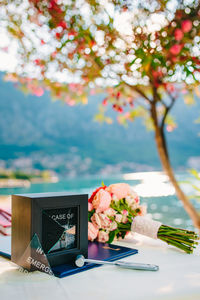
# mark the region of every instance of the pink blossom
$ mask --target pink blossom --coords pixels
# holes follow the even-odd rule
[[[108,233],[107,233],[104,231],[99,231],[98,236],[98,241],[101,242],[105,243],[106,242],[109,240],[109,236]]]
[[[176,128],[172,125],[167,125],[166,130],[169,132],[174,132],[172,131]]]
[[[126,202],[130,207],[132,204],[139,203],[139,197],[131,188],[131,191],[130,196],[129,194],[126,198]]]
[[[106,215],[101,213],[100,215],[99,213],[99,216],[101,224],[101,228],[103,229],[107,229],[110,225],[111,221],[112,222]]]
[[[98,214],[96,213],[95,212],[91,218],[91,220],[93,224],[96,228],[101,228],[101,220]]]
[[[40,87],[36,88],[33,90],[34,95],[38,96],[39,97],[43,95],[44,94],[44,90]]]
[[[111,201],[111,197],[110,193],[102,189],[98,191],[94,198],[92,203],[94,208],[95,208],[97,213],[102,212],[103,212],[109,208]]]
[[[88,240],[93,241],[96,237],[97,239],[97,237],[99,230],[90,222],[88,222]]]
[[[135,202],[139,204],[140,198],[139,200],[139,196],[138,195],[135,199]]]
[[[172,46],[169,51],[170,51],[170,53],[174,55],[178,55],[180,52],[183,46],[179,44],[176,44]]]
[[[108,102],[108,99],[106,97],[102,102],[103,107],[104,106],[107,106]]]
[[[123,215],[127,216],[128,215],[128,211],[127,210],[123,210],[122,213]]]
[[[105,212],[104,210],[104,214],[108,216],[113,217],[116,213],[116,211],[112,208],[108,208]]]
[[[67,96],[65,99],[65,101],[69,106],[73,106],[77,103],[76,102],[75,100],[70,98],[70,97]]]
[[[189,20],[184,20],[183,22],[182,20],[181,28],[182,26],[182,31],[185,33],[189,32],[192,28],[192,22]]]
[[[175,39],[175,40],[179,41],[182,40],[182,39],[184,35],[181,29],[177,28],[179,29],[176,29],[174,33]]]
[[[93,206],[92,203],[89,202],[88,205],[88,210],[89,212],[93,210]]]
[[[73,83],[70,83],[69,85],[69,89],[74,92],[76,92],[77,88],[77,85]]]
[[[166,85],[166,89],[171,93],[173,93],[175,90],[175,86],[173,84],[167,83]]]
[[[125,119],[130,120],[131,120],[131,116],[130,112],[126,112],[124,115]]]
[[[132,195],[134,196],[134,200],[138,205],[140,201],[140,200],[139,196],[133,191],[132,190]]]
[[[116,230],[117,228],[117,224],[114,220],[110,225],[109,230],[112,231]]]
[[[116,222],[120,223],[122,220],[122,215],[120,214],[116,214],[115,218]]]
[[[126,222],[127,224],[128,220],[127,216],[123,215],[122,214],[122,218],[121,222],[125,224]]]
[[[110,193],[115,195],[117,198],[119,200],[123,198],[125,198],[130,194],[131,190],[129,185],[125,183],[120,183],[116,184],[113,184],[108,187],[108,189]]]

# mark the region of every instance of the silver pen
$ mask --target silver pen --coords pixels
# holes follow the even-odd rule
[[[92,259],[87,259],[82,255],[78,255],[75,261],[76,266],[79,267],[83,267],[84,265],[84,263],[89,263],[105,265],[114,265],[123,268],[131,269],[136,270],[154,271],[158,271],[159,270],[159,266],[151,264],[135,263],[131,263],[123,261],[112,261],[114,262],[108,261],[104,261]]]

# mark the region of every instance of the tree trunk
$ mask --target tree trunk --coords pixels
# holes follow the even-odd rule
[[[164,170],[168,176],[175,189],[177,196],[182,202],[185,210],[193,221],[194,226],[200,230],[200,216],[192,204],[184,193],[181,189],[176,179],[172,168],[167,154],[167,148],[164,133],[162,128],[161,130],[157,123],[158,122],[154,122],[155,128],[155,139],[159,156]]]

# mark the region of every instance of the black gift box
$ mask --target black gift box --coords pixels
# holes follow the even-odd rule
[[[25,251],[28,251],[30,256],[32,255],[32,250],[30,246],[33,236],[37,235],[38,239],[51,267],[59,265],[73,262],[77,255],[81,254],[87,257],[88,253],[88,195],[71,195],[64,193],[43,193],[39,194],[34,194],[12,195],[12,234],[11,253],[12,261],[29,270],[35,269],[29,262],[22,259]]]

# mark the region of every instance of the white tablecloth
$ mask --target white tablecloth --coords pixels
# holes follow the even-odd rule
[[[118,268],[114,266],[103,266],[61,279],[38,272],[34,272],[27,275],[19,272],[16,266],[4,258],[0,258],[0,300],[62,300],[81,300],[79,299],[95,300],[130,299],[141,300],[145,299],[152,300],[195,300],[200,299],[200,247],[191,255],[186,254],[157,240],[152,240],[148,238],[140,236],[136,236],[125,241],[116,243],[116,244],[139,249],[139,253],[123,259],[127,261],[134,262],[150,263],[159,265],[160,269],[158,272],[142,271],[131,270]]]

